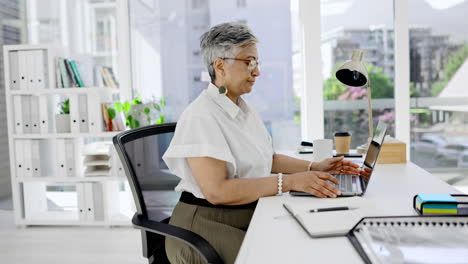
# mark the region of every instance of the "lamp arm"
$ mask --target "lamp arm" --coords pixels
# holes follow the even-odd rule
[[[369,131],[369,138],[371,138],[372,137],[374,133],[373,128],[373,124],[372,105],[372,101],[371,84],[370,75],[367,76],[369,76],[368,80],[367,89],[368,109],[368,113]]]

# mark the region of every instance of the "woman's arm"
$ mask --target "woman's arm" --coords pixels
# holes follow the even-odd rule
[[[309,170],[308,166],[309,168],[310,161],[303,160],[284,155],[275,153],[273,156],[272,169],[272,173],[288,173],[288,174],[300,172],[307,171]],[[312,170],[314,170],[313,165],[311,169]]]
[[[278,177],[274,176],[258,178],[244,178],[228,179],[226,163],[227,162],[207,157],[196,157],[187,159],[193,175],[205,198],[212,204],[235,205],[251,203],[262,197],[275,195],[278,190]],[[335,197],[341,192],[326,181],[331,181],[337,184],[337,180],[328,173],[307,171],[283,176],[283,192],[287,192],[292,190],[308,192],[318,197]]]
[[[273,157],[272,173],[295,173],[309,170],[309,164],[311,171],[320,171],[332,174],[360,174],[363,172],[359,169],[359,165],[356,164],[348,160],[345,160],[344,157],[338,157],[326,159],[320,162],[314,162],[310,163],[309,161],[298,159],[284,155],[278,154],[274,154]]]

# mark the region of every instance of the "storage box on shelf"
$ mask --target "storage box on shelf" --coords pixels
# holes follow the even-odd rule
[[[116,213],[114,201],[108,199],[118,196],[126,182],[121,165],[113,154],[113,148],[109,140],[119,132],[104,132],[101,103],[111,101],[113,95],[118,94],[118,90],[100,87],[56,88],[57,81],[55,59],[59,54],[58,49],[45,45],[6,45],[4,49],[8,134],[13,200],[15,211],[15,220],[18,225],[130,225],[130,218],[121,213]],[[69,133],[57,133],[57,122],[55,117],[59,109],[58,104],[68,99],[69,103]],[[100,141],[109,143],[99,143],[108,146],[107,154],[85,155],[84,146],[90,141]],[[125,200],[118,203],[134,204],[131,195],[122,196]],[[106,173],[95,174],[105,167]],[[95,177],[85,177],[94,173]],[[112,215],[119,215],[118,219]]]
[[[85,146],[83,152],[84,160],[83,164],[85,168],[84,176],[87,177],[102,176],[107,177],[111,175],[112,161],[112,156],[111,156],[113,145],[109,142],[93,142]]]

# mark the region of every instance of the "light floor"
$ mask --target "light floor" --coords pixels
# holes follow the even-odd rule
[[[6,263],[11,264],[22,263],[47,264],[51,263],[90,264],[98,263],[123,264],[140,264],[147,263],[146,259],[142,257],[140,232],[130,227],[117,227],[113,228],[91,227],[33,227],[17,228],[14,224],[13,211],[0,210],[0,263]]]

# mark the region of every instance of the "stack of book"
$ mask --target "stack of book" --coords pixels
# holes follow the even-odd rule
[[[111,88],[118,88],[119,84],[111,67],[98,65],[94,67],[94,73],[91,71],[85,71],[93,67],[82,58],[79,61],[68,58],[58,57],[55,61],[56,86],[59,88],[67,88],[97,86],[101,88],[103,86]]]
[[[457,202],[455,198],[449,194],[418,194],[416,197],[416,207],[422,215],[429,214],[457,214],[458,212],[457,206]]]
[[[80,73],[79,67],[75,60],[59,57],[56,60],[56,83],[57,87],[61,88],[80,87],[85,87],[85,84]]]
[[[112,144],[109,142],[92,142],[94,143],[87,144],[84,148],[83,154],[84,156],[84,164],[85,170],[84,177],[105,176],[111,176],[112,158]]]

